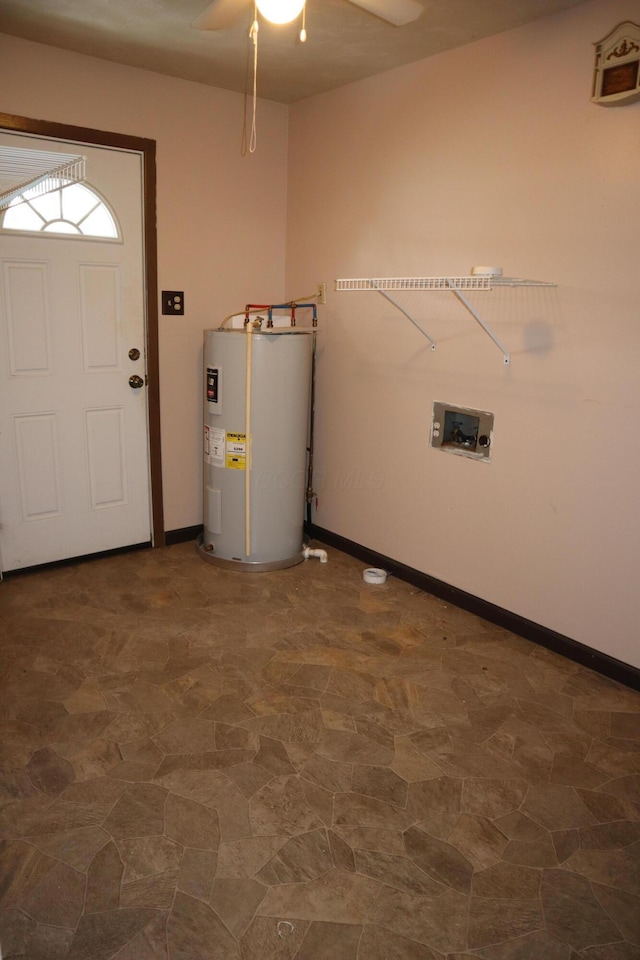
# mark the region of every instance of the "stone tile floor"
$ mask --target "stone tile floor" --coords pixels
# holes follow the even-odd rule
[[[379,587],[362,583],[362,564],[331,549],[328,565],[312,560],[286,571],[261,574],[228,573],[201,561],[191,543],[10,578],[0,585],[1,680],[0,937],[3,958],[50,960],[448,960],[629,960],[640,957],[640,694],[393,579]]]

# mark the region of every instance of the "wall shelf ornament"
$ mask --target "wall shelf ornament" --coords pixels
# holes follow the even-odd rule
[[[556,283],[550,282],[506,277],[502,276],[502,267],[473,267],[471,276],[446,277],[372,278],[348,279],[336,279],[335,284],[335,291],[376,291],[395,306],[419,331],[431,343],[431,350],[435,350],[436,342],[396,299],[390,295],[389,291],[429,291],[448,290],[459,300],[503,354],[504,364],[510,364],[510,354],[465,296],[466,291],[489,291],[496,287],[555,287]]]
[[[606,37],[594,44],[596,49],[592,102],[602,105],[624,105],[640,99],[640,26],[630,21],[624,21],[614,28]]]

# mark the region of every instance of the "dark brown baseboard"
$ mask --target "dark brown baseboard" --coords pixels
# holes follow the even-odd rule
[[[363,561],[367,565],[385,569],[391,574],[433,595],[510,631],[634,689],[640,690],[640,670],[606,654],[446,583],[314,524],[309,524],[306,529],[310,537]]]
[[[203,525],[201,524],[195,526],[177,529],[172,531],[166,531],[165,535],[166,545],[168,546],[190,541],[195,541],[199,535],[203,530]]]

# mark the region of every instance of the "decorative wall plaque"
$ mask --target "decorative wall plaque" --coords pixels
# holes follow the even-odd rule
[[[607,36],[595,44],[596,52],[592,101],[604,105],[623,105],[640,99],[640,26],[630,21],[625,21],[616,26]]]

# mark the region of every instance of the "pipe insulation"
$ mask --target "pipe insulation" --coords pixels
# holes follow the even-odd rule
[[[252,370],[252,345],[253,323],[249,322],[246,328],[246,369],[245,373],[246,379],[245,408],[245,455],[246,459],[245,468],[245,551],[247,558],[251,555],[251,436],[251,392]]]

